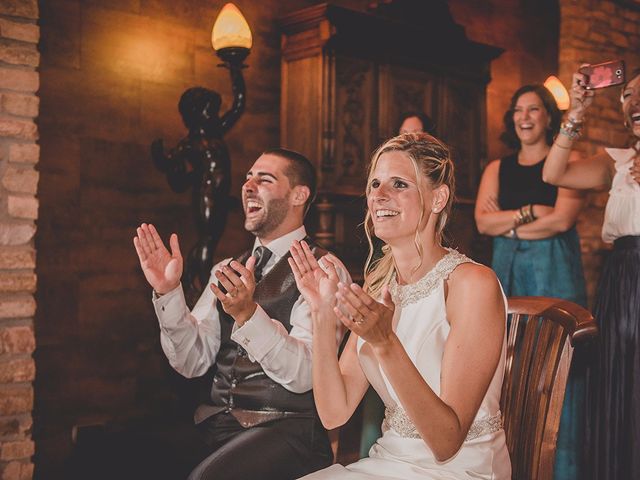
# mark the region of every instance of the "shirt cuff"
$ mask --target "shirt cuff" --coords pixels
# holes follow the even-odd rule
[[[231,339],[243,347],[256,361],[260,362],[264,357],[277,343],[281,336],[281,333],[275,324],[261,306],[258,305],[252,317],[241,326],[236,328],[231,335]]]
[[[161,325],[165,327],[169,327],[176,326],[178,322],[182,319],[186,305],[186,302],[181,284],[179,285],[168,293],[158,296],[155,290],[152,294],[152,301],[158,318]]]

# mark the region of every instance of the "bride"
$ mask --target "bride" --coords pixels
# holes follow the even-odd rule
[[[373,154],[366,190],[368,210],[364,224],[370,241],[373,234],[386,242],[383,257],[371,265],[367,262],[364,288],[339,283],[336,271],[339,260],[329,254],[317,262],[304,241],[293,245],[290,262],[299,289],[313,310],[313,388],[316,405],[323,424],[330,429],[344,424],[351,416],[371,383],[386,405],[382,437],[372,446],[368,457],[345,467],[337,464],[303,478],[308,479],[511,479],[511,469],[499,408],[506,347],[506,322],[505,299],[495,273],[454,250],[441,246],[441,235],[452,205],[454,190],[453,164],[446,146],[427,133],[403,134],[386,142]],[[352,332],[340,360],[335,353],[336,315]]]

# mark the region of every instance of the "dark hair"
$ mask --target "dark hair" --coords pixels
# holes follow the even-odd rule
[[[298,152],[283,148],[272,148],[263,152],[263,155],[274,155],[288,160],[289,165],[285,170],[285,174],[289,180],[290,184],[293,186],[303,185],[308,187],[310,191],[310,195],[305,204],[305,213],[308,211],[316,196],[317,181],[317,177],[315,169],[312,163],[305,156]]]
[[[516,133],[513,118],[515,107],[519,98],[526,93],[532,92],[538,95],[546,111],[550,118],[550,124],[546,132],[546,141],[548,145],[551,145],[559,129],[562,117],[562,113],[559,109],[555,100],[551,93],[542,85],[537,84],[535,85],[526,85],[519,88],[512,96],[509,109],[505,113],[503,119],[505,130],[500,136],[500,140],[509,147],[514,149],[519,150],[521,145],[518,137]]]
[[[639,76],[640,76],[640,67],[635,67],[637,68],[632,69],[630,75],[626,75],[626,81],[623,85],[621,91],[622,92],[628,85],[632,80]]]
[[[418,111],[407,111],[401,115],[399,124],[396,129],[396,132],[400,133],[400,129],[405,120],[409,118],[416,117],[422,122],[423,132],[427,133],[431,135],[436,135],[436,125],[432,118],[426,114],[422,112]]]

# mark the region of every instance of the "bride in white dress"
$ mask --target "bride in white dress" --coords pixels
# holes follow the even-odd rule
[[[447,147],[427,134],[403,134],[388,141],[373,155],[366,191],[368,208],[365,225],[369,237],[374,234],[386,243],[383,257],[366,268],[365,287],[339,284],[334,265],[339,260],[328,254],[318,264],[305,242],[294,244],[290,261],[299,288],[313,311],[313,386],[316,405],[323,424],[330,429],[344,424],[351,416],[371,383],[386,405],[383,435],[372,447],[368,457],[346,467],[337,464],[303,478],[310,480],[333,479],[511,479],[511,468],[499,408],[506,347],[506,322],[505,299],[494,272],[441,245],[441,234],[452,206],[454,185],[453,165]],[[335,353],[335,319],[336,315],[352,332],[340,360]]]

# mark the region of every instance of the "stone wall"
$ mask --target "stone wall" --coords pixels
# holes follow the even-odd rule
[[[636,8],[627,6],[635,2],[606,0],[560,0],[561,22],[559,46],[559,69],[561,81],[568,87],[571,83],[571,77],[581,63],[600,63],[608,60],[625,59],[628,73],[640,66],[640,5],[635,1]],[[598,91],[594,102],[588,113],[582,138],[575,147],[586,155],[592,155],[606,146],[628,147],[629,136],[623,125],[620,101],[620,88],[611,88]],[[588,205],[580,217],[578,228],[581,238],[584,265],[590,302],[592,304],[603,258],[610,247],[602,242],[600,235],[608,192],[590,193]]]
[[[0,479],[31,479],[33,472],[34,443],[31,438],[35,367],[32,355],[35,347],[33,319],[36,309],[34,294],[36,287],[34,238],[38,208],[37,190],[39,175],[35,168],[39,160],[38,129],[35,120],[38,115],[39,100],[36,94],[39,84],[38,66],[40,59],[37,45],[39,38],[37,1],[3,0],[0,4],[0,268]]]

